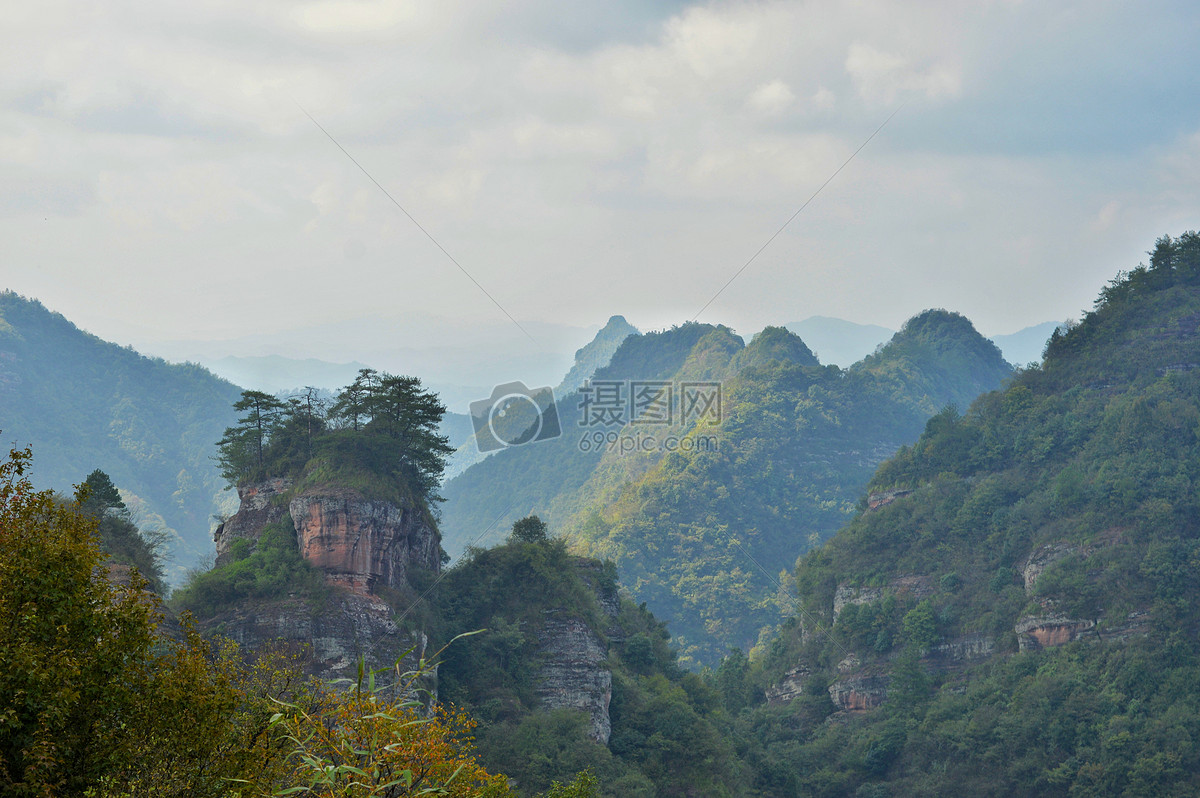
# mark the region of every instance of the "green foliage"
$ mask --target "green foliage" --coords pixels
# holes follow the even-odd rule
[[[527,543],[540,543],[548,540],[548,527],[538,516],[532,515],[514,522],[509,538],[510,542]]]
[[[532,507],[566,534],[575,552],[614,561],[632,594],[669,622],[687,665],[715,665],[729,648],[752,649],[761,630],[792,610],[776,579],[780,566],[823,540],[850,517],[879,457],[918,435],[930,412],[998,385],[1011,372],[993,345],[978,335],[963,317],[941,311],[921,315],[868,363],[848,371],[819,365],[801,339],[781,328],[767,328],[747,346],[727,328],[693,324],[626,340],[596,379],[722,380],[723,417],[720,426],[656,430],[657,435],[710,436],[716,445],[697,451],[629,453],[581,451],[576,396],[558,404],[565,431],[561,439],[506,450],[476,465],[447,485],[442,527],[449,541],[473,535],[508,507]]]
[[[252,549],[249,540],[241,539],[232,543],[227,562],[204,572],[193,574],[187,583],[172,595],[171,605],[178,610],[191,612],[200,618],[211,618],[223,611],[241,606],[249,602],[295,597],[319,605],[326,595],[327,589],[320,571],[311,566],[299,553],[294,525],[289,514],[279,523],[264,527]]]
[[[1200,574],[1200,342],[1200,236],[1160,240],[1148,265],[1121,276],[1103,291],[1092,314],[1050,342],[1042,366],[1019,373],[1005,389],[983,396],[963,415],[948,410],[931,418],[922,436],[877,470],[871,491],[909,490],[883,506],[862,512],[823,548],[800,561],[796,574],[807,638],[794,623],[746,676],[746,684],[770,684],[800,664],[814,689],[844,677],[837,665],[852,651],[867,672],[886,675],[887,701],[852,722],[801,727],[789,740],[778,735],[777,709],[755,708],[739,716],[737,729],[755,766],[756,787],[766,794],[862,795],[883,794],[1187,795],[1200,790],[1196,708],[1200,703],[1200,612],[1194,600]],[[1023,617],[1056,615],[1094,626],[1088,636],[1047,650],[1018,652],[1014,627]],[[990,637],[997,654],[950,665],[938,648]],[[863,605],[844,604],[833,624],[833,597],[839,586],[868,586],[884,598]],[[906,590],[915,578],[924,592],[920,601]]]
[[[435,499],[447,456],[452,450],[437,429],[446,410],[434,394],[423,390],[419,378],[378,373],[364,368],[355,381],[340,393],[337,402],[327,409],[318,399],[313,389],[286,403],[259,391],[245,391],[233,409],[243,413],[235,426],[227,428],[219,443],[216,459],[226,480],[233,486],[282,475],[314,482],[313,471],[338,469],[337,478],[343,483],[351,472],[358,471],[357,480],[366,480],[374,490],[364,491],[367,496],[393,493],[392,484],[401,483],[423,499]]]
[[[597,795],[626,797],[692,793],[710,795],[738,795],[734,754],[718,730],[725,720],[720,696],[694,676],[685,676],[676,663],[665,628],[644,608],[616,598],[615,571],[596,562],[570,556],[563,541],[551,538],[532,542],[515,541],[487,550],[474,550],[439,583],[436,601],[443,615],[443,639],[470,629],[487,629],[464,645],[450,647],[439,670],[439,696],[467,710],[482,723],[476,734],[482,760],[488,767],[513,777],[523,794],[556,789],[552,783],[569,781],[577,772],[591,769],[599,783]],[[607,748],[588,737],[587,715],[576,710],[541,711],[536,691],[548,621],[581,621],[609,645],[613,690],[609,711],[613,729]]]
[[[294,687],[290,672],[277,669],[269,661],[248,667],[231,645],[213,649],[188,628],[179,642],[155,637],[159,606],[136,575],[128,588],[109,583],[97,543],[96,518],[76,505],[65,505],[48,492],[35,492],[25,475],[31,460],[29,450],[14,450],[0,465],[0,659],[5,665],[0,671],[0,793],[16,796],[76,795],[209,796],[228,795],[226,779],[269,771],[273,756],[271,737],[265,733],[272,710],[268,695],[289,695]]]

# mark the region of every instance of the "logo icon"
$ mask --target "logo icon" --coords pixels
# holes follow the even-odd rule
[[[560,437],[561,429],[552,389],[547,387],[530,390],[523,382],[513,382],[496,386],[489,398],[470,403],[470,412],[478,450],[484,452]]]

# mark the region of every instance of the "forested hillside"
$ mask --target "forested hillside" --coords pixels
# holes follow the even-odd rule
[[[720,384],[723,409],[719,423],[675,423],[655,431],[659,439],[689,440],[678,452],[624,446],[642,433],[635,424],[580,427],[582,395],[567,396],[557,404],[563,432],[560,438],[509,448],[470,469],[446,485],[442,526],[446,539],[461,546],[490,528],[534,511],[549,518],[579,552],[616,561],[624,583],[660,617],[667,620],[686,661],[715,663],[729,645],[752,646],[763,628],[779,620],[777,575],[849,517],[874,467],[904,443],[917,437],[927,417],[949,403],[965,404],[978,393],[998,386],[1011,371],[996,349],[957,314],[933,310],[914,318],[876,355],[848,370],[822,365],[798,337],[781,328],[768,328],[747,345],[728,328],[694,324],[626,339],[608,366],[596,372],[595,382],[669,381],[676,385],[705,381]]]
[[[1052,338],[1043,365],[1023,372],[1006,389],[982,396],[965,415],[945,410],[930,420],[922,437],[882,466],[871,482],[869,504],[829,544],[805,557],[795,571],[800,610],[755,670],[736,658],[722,668],[745,706],[736,729],[763,795],[1194,795],[1200,787],[1200,664],[1200,616],[1194,600],[1200,572],[1200,236],[1159,240],[1149,263],[1115,278],[1079,325]]]
[[[33,472],[38,483],[64,491],[84,480],[93,469],[103,469],[121,489],[131,492],[126,501],[139,525],[168,531],[169,570],[177,574],[211,551],[211,517],[218,509],[217,498],[224,486],[211,456],[223,429],[234,421],[232,406],[240,390],[194,364],[172,365],[104,341],[75,327],[66,318],[14,293],[0,293],[0,434],[6,443],[32,444],[38,453]]]

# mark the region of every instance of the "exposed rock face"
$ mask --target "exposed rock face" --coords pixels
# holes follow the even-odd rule
[[[884,587],[856,587],[845,584],[839,584],[835,592],[833,606],[835,620],[845,606],[852,604],[863,605],[878,602],[890,595],[909,596],[918,600],[928,597],[934,593],[931,577],[922,575],[907,575],[894,578]]]
[[[376,669],[392,665],[411,647],[417,648],[404,664],[411,666],[424,652],[426,641],[424,634],[407,632],[399,628],[388,605],[373,597],[337,590],[317,611],[306,601],[292,599],[242,607],[214,618],[209,625],[250,650],[259,650],[273,644],[282,644],[290,648],[306,648],[303,671],[322,680],[355,677],[360,656],[365,658],[367,667]]]
[[[890,491],[869,494],[867,502],[868,510],[875,510],[888,505],[892,503],[898,499],[911,494],[914,491],[906,489],[898,489]]]
[[[539,647],[543,657],[538,676],[537,696],[546,709],[570,708],[587,712],[590,719],[589,736],[598,743],[607,744],[611,731],[611,723],[608,710],[612,695],[612,673],[602,666],[607,656],[607,649],[595,631],[579,619],[548,618],[539,637]]]
[[[207,629],[224,634],[252,650],[276,643],[305,650],[304,671],[324,680],[356,676],[359,657],[365,657],[366,665],[374,669],[390,666],[408,649],[416,647],[410,666],[424,653],[425,635],[398,627],[391,607],[373,593],[379,587],[407,587],[411,568],[440,569],[440,534],[418,507],[366,500],[358,491],[336,488],[310,490],[299,496],[291,496],[293,484],[290,479],[275,479],[239,488],[240,510],[215,531],[219,564],[226,557],[234,541],[241,539],[256,541],[266,525],[280,522],[289,513],[295,526],[300,554],[323,573],[333,588],[319,607],[299,598],[257,602],[224,613],[206,623]]]
[[[1038,616],[1025,616],[1018,620],[1014,627],[1017,636],[1020,651],[1032,651],[1066,644],[1078,639],[1096,626],[1093,620],[1072,619],[1060,613]]]
[[[993,637],[980,633],[973,633],[934,646],[930,651],[931,657],[944,662],[958,663],[971,662],[986,659],[994,654],[996,643]]]
[[[887,680],[886,676],[864,673],[856,673],[833,682],[828,689],[832,701],[841,711],[861,711],[875,708],[883,703],[887,695]]]
[[[1054,563],[1078,552],[1079,547],[1066,543],[1054,543],[1041,546],[1032,552],[1022,565],[1022,571],[1026,594],[1032,594],[1037,581],[1044,571]]]
[[[256,540],[264,526],[279,522],[288,511],[287,504],[283,501],[284,495],[292,488],[293,480],[285,478],[273,478],[263,482],[239,487],[238,492],[240,503],[238,512],[219,526],[214,533],[218,565],[224,564],[230,547],[238,539]]]
[[[773,706],[789,703],[802,695],[805,683],[812,673],[804,666],[798,666],[786,672],[777,684],[768,687],[765,692],[767,703]]]
[[[371,593],[378,587],[399,587],[407,585],[409,569],[414,566],[436,571],[440,564],[440,540],[437,532],[419,509],[411,506],[398,506],[389,502],[367,500],[355,490],[327,490],[307,492],[292,499],[288,506],[297,534],[297,540],[302,556],[324,572],[328,581],[361,593]]]

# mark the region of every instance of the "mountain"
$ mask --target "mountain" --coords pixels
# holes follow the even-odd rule
[[[803,321],[790,323],[784,326],[796,334],[810,346],[824,365],[833,364],[846,368],[872,353],[891,338],[895,331],[875,324],[860,324],[840,319],[822,316],[812,316]]]
[[[557,409],[562,436],[502,450],[445,485],[442,529],[449,550],[534,511],[551,521],[581,554],[613,560],[631,593],[667,622],[688,664],[715,663],[729,645],[752,646],[763,628],[779,621],[776,575],[806,549],[824,539],[852,514],[859,493],[883,458],[919,434],[927,418],[948,403],[961,403],[1000,384],[1011,371],[996,349],[959,315],[933,310],[912,319],[876,356],[847,371],[819,364],[805,343],[784,328],[767,328],[747,345],[727,328],[695,323],[626,339],[592,381],[592,389],[661,381],[682,395],[691,386],[714,385],[719,416],[648,426],[623,416],[610,425],[592,424],[598,394],[577,394],[560,400]]]
[[[1194,795],[1200,784],[1200,606],[1196,601],[1200,575],[1200,447],[1200,235],[1159,239],[1148,265],[1117,275],[1079,325],[1052,334],[1043,364],[1021,372],[1006,388],[981,396],[964,415],[947,409],[930,420],[919,440],[879,467],[853,520],[825,545],[804,557],[795,570],[793,618],[752,667],[736,656],[722,667],[743,708],[734,732],[756,765],[755,789],[763,795]]]
[[[195,364],[173,365],[100,340],[38,303],[11,292],[0,293],[0,428],[5,443],[35,446],[34,476],[39,483],[65,492],[99,467],[113,479],[139,525],[159,528],[169,534],[167,579],[172,582],[211,550],[211,517],[222,509],[224,483],[211,459],[214,444],[236,417],[232,408],[240,389]]]
[[[610,318],[606,324],[588,344],[576,351],[572,367],[555,390],[555,396],[563,396],[576,391],[599,369],[607,365],[620,345],[628,336],[640,334],[638,330],[627,322],[623,316],[615,315]]]
[[[352,382],[360,370],[368,366],[359,362],[343,363],[333,363],[312,358],[298,359],[274,355],[244,357],[230,356],[214,359],[201,359],[200,363],[221,378],[245,388],[275,394],[307,386],[328,389],[337,389]]]
[[[1000,348],[1006,360],[1016,365],[1024,365],[1030,363],[1040,363],[1047,343],[1055,330],[1063,328],[1065,323],[1055,322],[1046,322],[1027,327],[1010,334],[992,336],[991,340]]]

